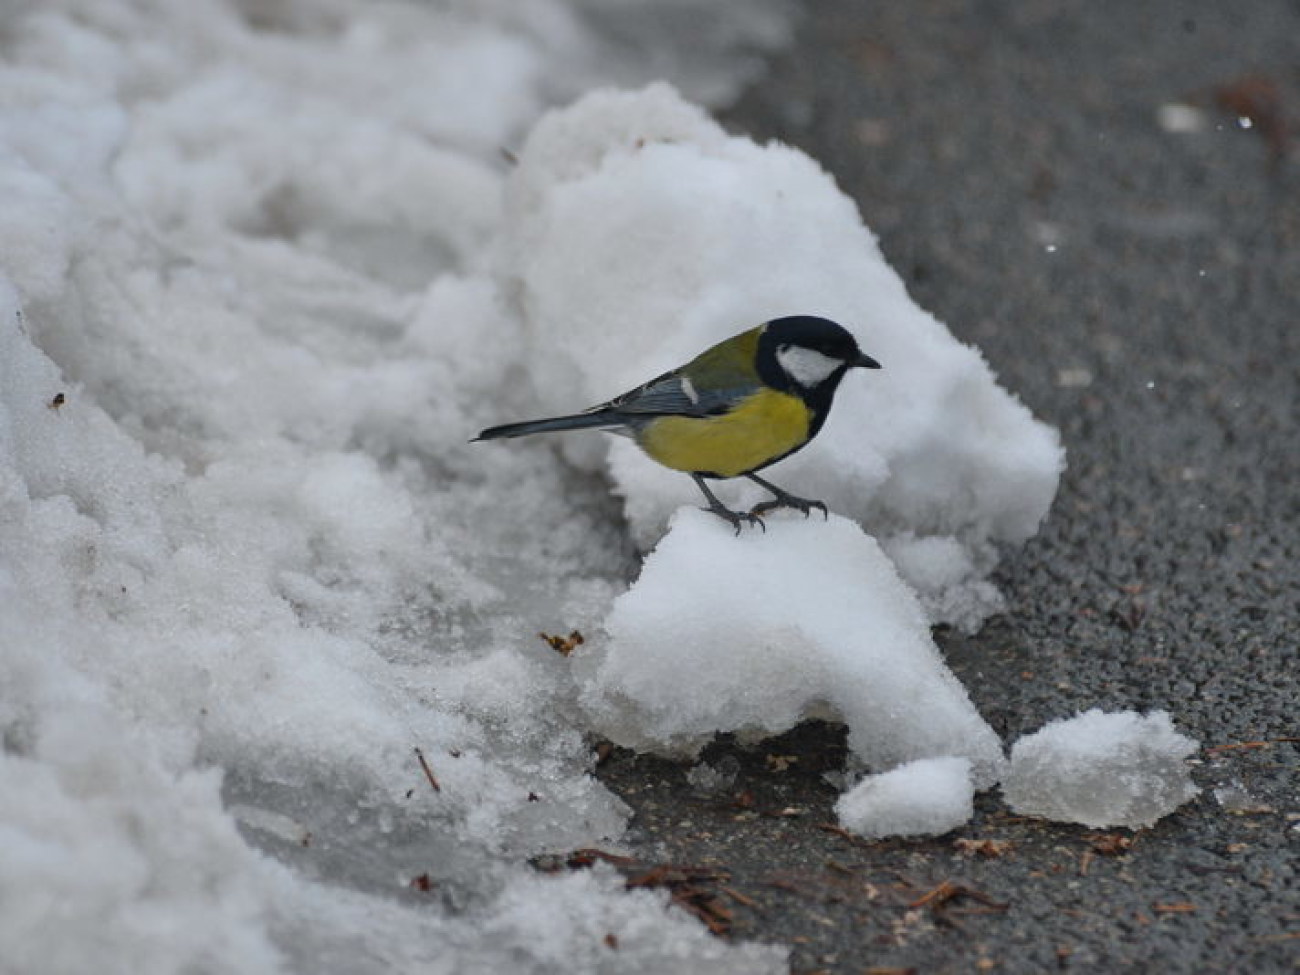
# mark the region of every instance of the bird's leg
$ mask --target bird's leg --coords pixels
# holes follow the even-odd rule
[[[822,511],[824,518],[828,518],[828,508],[822,501],[799,498],[785,491],[753,473],[744,475],[773,494],[773,500],[762,502],[754,506],[748,513],[752,516],[761,516],[769,511],[784,507],[793,508],[802,512],[807,517],[814,508]]]
[[[691,474],[693,478],[706,497],[709,503],[708,507],[704,509],[722,518],[733,526],[738,537],[741,530],[742,525],[746,523],[765,529],[762,519],[757,513],[753,511],[746,513],[732,511],[723,505],[710,490],[701,475]]]

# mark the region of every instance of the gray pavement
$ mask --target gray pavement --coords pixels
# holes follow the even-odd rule
[[[1147,832],[1100,831],[1021,820],[984,795],[975,821],[951,836],[925,841],[856,842],[829,829],[836,790],[820,777],[843,760],[843,732],[814,723],[751,752],[720,741],[706,757],[739,766],[735,787],[720,797],[693,796],[680,765],[615,751],[599,775],[636,809],[633,837],[641,861],[701,867],[676,889],[730,936],[791,944],[795,972],[968,971],[1282,972],[1300,970],[1300,742],[1300,691],[1300,4],[1278,0],[1185,3],[923,2],[888,4],[817,0],[795,46],[725,120],[735,129],[801,146],[823,162],[858,203],[917,300],[984,352],[1005,385],[1063,433],[1070,465],[1041,536],[1008,557],[998,575],[1009,609],[972,639],[940,630],[939,642],[983,713],[1008,740],[1085,707],[1163,709],[1206,746],[1195,774],[1203,796]],[[1201,108],[1202,132],[1170,132],[1157,123],[1161,104]],[[1232,111],[1255,115],[1246,129]]]

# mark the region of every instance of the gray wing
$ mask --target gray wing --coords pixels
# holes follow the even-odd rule
[[[698,390],[690,381],[674,371],[665,374],[608,402],[593,408],[587,412],[609,411],[631,416],[677,415],[691,417],[705,417],[721,415],[735,407],[751,390],[729,389]]]

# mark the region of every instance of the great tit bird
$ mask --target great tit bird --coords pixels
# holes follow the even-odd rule
[[[839,324],[820,317],[792,316],[774,319],[713,346],[688,363],[618,397],[577,414],[497,426],[482,431],[474,441],[510,438],[544,432],[596,428],[631,436],[645,453],[662,465],[690,474],[708,501],[707,510],[729,522],[739,535],[742,524],[763,526],[762,514],[785,506],[808,514],[814,508],[827,512],[824,502],[798,498],[758,476],[756,472],[798,451],[818,433],[828,415],[835,392],[846,372],[855,367],[878,369],[880,364],[860,350],[853,336]],[[744,476],[774,495],[746,512],[731,511],[709,489],[705,479],[727,479]]]

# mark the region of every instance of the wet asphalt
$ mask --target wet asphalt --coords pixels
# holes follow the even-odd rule
[[[937,640],[987,720],[1008,740],[1087,707],[1163,709],[1204,747],[1194,771],[1202,796],[1147,831],[1098,831],[1013,816],[994,793],[979,797],[975,821],[945,838],[862,843],[833,830],[836,790],[822,775],[843,765],[843,729],[813,723],[751,751],[720,740],[705,757],[737,772],[733,786],[710,796],[694,792],[682,765],[614,750],[598,775],[633,807],[634,876],[663,863],[690,869],[653,875],[722,936],[790,945],[794,972],[1300,972],[1300,341],[1300,3],[1264,0],[1247,3],[917,2],[898,4],[816,0],[793,47],[773,61],[769,74],[723,120],[735,130],[800,146],[822,162],[854,199],[918,302],[983,351],[1003,383],[1062,433],[1070,465],[1040,536],[1007,556],[997,576],[1008,608],[973,638],[940,629]]]

